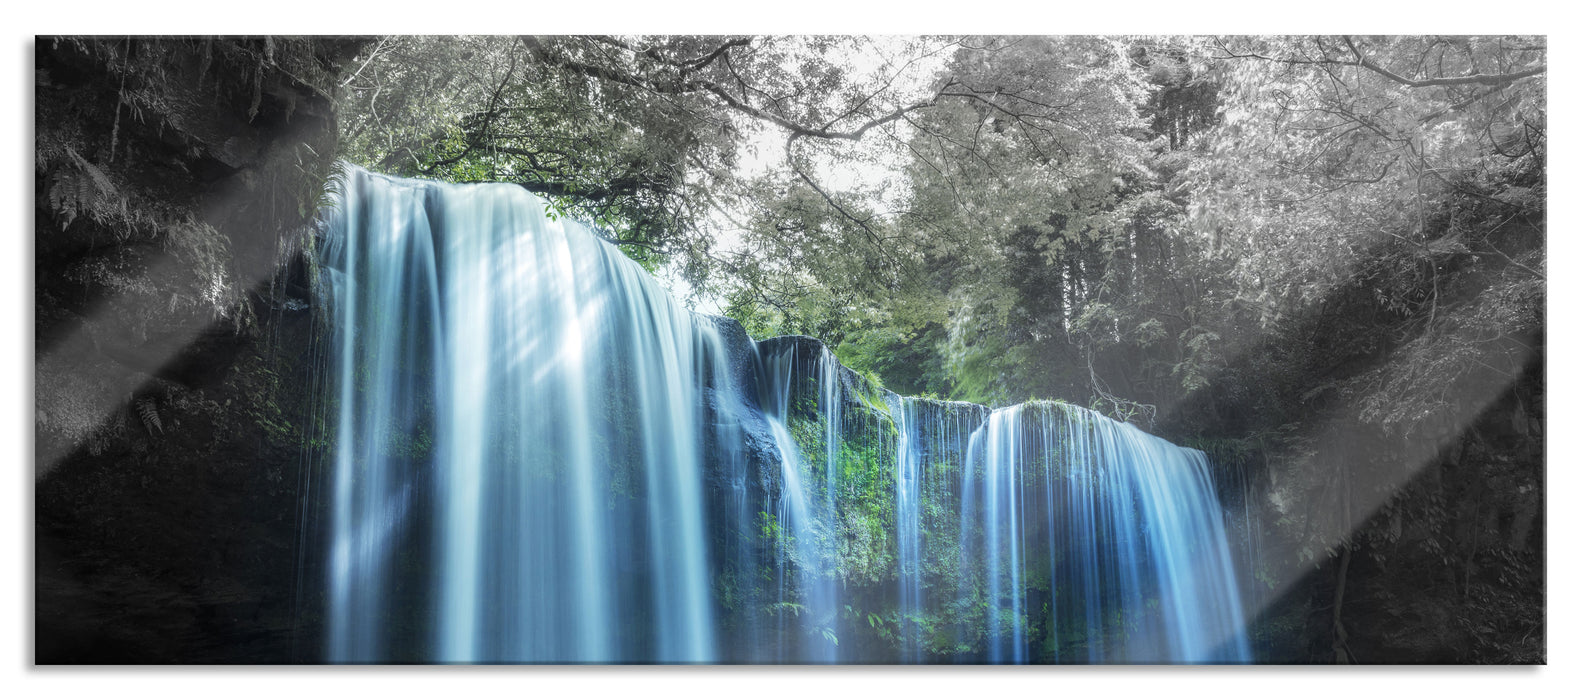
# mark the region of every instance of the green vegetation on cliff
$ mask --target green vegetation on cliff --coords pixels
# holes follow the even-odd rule
[[[863,594],[891,583],[896,417],[882,390],[1003,405],[1041,396],[1087,406],[1207,451],[1223,467],[1221,493],[1250,493],[1258,543],[1285,558],[1259,575],[1268,612],[1256,625],[1271,661],[1543,662],[1545,577],[1547,46],[1543,37],[560,37],[214,38],[40,38],[35,45],[36,451],[39,572],[41,617],[80,610],[39,647],[66,660],[288,659],[286,600],[263,573],[288,564],[294,542],[261,524],[294,514],[298,450],[330,438],[310,410],[307,225],[337,156],[386,172],[462,181],[513,181],[548,198],[552,214],[590,221],[635,259],[736,318],[755,337],[804,333],[824,340],[855,372],[834,464],[804,387],[788,425],[819,489],[833,469],[843,490],[819,532],[839,561],[849,645],[890,643],[905,622]],[[946,626],[985,624],[981,604],[915,621],[933,654],[948,654]],[[952,541],[926,542],[924,584],[946,594],[961,574]],[[721,606],[768,601],[769,572],[733,572],[719,583]],[[169,629],[139,632],[129,619],[205,590]],[[946,491],[925,491],[923,512],[934,530],[960,529]],[[215,641],[250,615],[272,632],[242,648],[217,649]],[[433,447],[422,431],[391,431],[388,452],[417,458]],[[207,527],[229,512],[247,513],[248,526]],[[765,512],[763,546],[785,538]],[[1044,637],[1047,653],[1061,653],[1078,640]],[[942,476],[962,463],[943,458],[928,465]],[[121,549],[144,559],[116,570]]]

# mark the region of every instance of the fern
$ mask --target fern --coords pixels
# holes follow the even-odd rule
[[[70,161],[70,167],[59,168],[52,176],[48,197],[49,207],[61,217],[63,231],[78,217],[86,214],[99,221],[105,221],[110,214],[118,214],[125,218],[126,203],[109,177],[101,170],[84,159],[68,146],[65,151]]]
[[[163,430],[156,403],[152,397],[142,397],[135,401],[137,412],[147,432],[152,435],[157,431],[163,435]]]
[[[304,217],[315,216],[322,218],[339,205],[345,191],[348,162],[336,158],[330,163],[327,173],[321,178],[314,176],[298,151],[296,168],[305,175],[308,181],[321,183],[313,197],[312,212],[305,208],[298,212]],[[320,154],[305,142],[298,145],[317,158]]]
[[[218,317],[230,318],[242,299],[241,292],[231,282],[229,263],[231,256],[228,239],[206,222],[190,217],[167,226],[163,246],[196,273],[196,286],[190,288],[190,299],[208,305]]]

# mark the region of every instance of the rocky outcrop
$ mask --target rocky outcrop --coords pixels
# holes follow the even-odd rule
[[[328,86],[357,41],[269,39],[44,39],[35,46],[36,89],[35,660],[40,663],[264,663],[318,660],[312,583],[302,586],[299,511],[314,480],[303,452],[323,436],[315,422],[311,241],[303,233],[332,167],[336,132]],[[1297,564],[1315,572],[1302,581],[1276,581],[1284,593],[1257,622],[1263,661],[1328,662],[1340,651],[1354,662],[1542,662],[1544,658],[1544,388],[1541,356],[1504,395],[1455,432],[1424,439],[1445,448],[1352,535],[1350,556],[1314,552]],[[778,454],[756,391],[705,391],[713,415],[743,417],[739,462],[720,463],[708,473],[711,507],[715,559],[754,562],[759,568],[721,575],[715,595],[732,621],[774,602],[749,586],[772,562],[759,517],[778,489]],[[897,396],[844,367],[838,368],[843,426],[859,479],[893,472]],[[882,497],[891,486],[879,482],[849,497],[851,517],[835,525],[848,563],[842,601],[857,610],[875,609],[886,569]],[[733,320],[716,318],[737,386],[752,387],[766,355],[790,351],[805,380],[826,351],[816,339],[791,337],[754,342]],[[1383,473],[1400,466],[1405,439],[1381,437],[1350,445],[1356,473]],[[822,454],[813,393],[803,388],[792,404],[795,435],[809,454]],[[1264,550],[1275,553],[1298,535],[1272,511],[1259,521]],[[881,627],[859,616],[842,633],[846,648],[882,647]],[[927,401],[930,412],[958,411],[980,425],[988,412],[983,406]],[[1254,478],[1220,490],[1265,486]],[[727,630],[729,641],[751,639],[750,633]],[[1346,638],[1334,641],[1337,619]]]
[[[337,134],[329,90],[339,66],[359,43],[332,39],[42,38],[36,42],[35,271],[36,279],[35,470],[36,663],[282,662],[291,660],[298,482],[311,399],[311,320],[304,233],[332,170]]]

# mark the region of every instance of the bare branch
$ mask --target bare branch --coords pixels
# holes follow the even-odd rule
[[[882,243],[881,238],[869,224],[867,219],[859,218],[837,202],[831,195],[820,186],[799,166],[794,157],[793,144],[801,136],[794,134],[788,138],[786,146],[786,159],[793,172],[805,183],[825,200],[828,204],[845,218],[855,223],[861,227],[877,251],[888,259],[892,257]]]
[[[745,99],[737,97],[723,86],[708,80],[682,80],[667,84],[660,83],[617,72],[608,68],[553,55],[537,37],[523,36],[521,40],[539,61],[586,76],[641,88],[663,94],[706,92],[715,96],[732,109],[752,117],[772,123],[790,132],[795,136],[857,141],[871,129],[900,119],[908,113],[934,106],[940,96],[939,92],[926,100],[902,107],[868,121],[851,130],[841,131],[825,128],[804,126],[782,116],[755,106]],[[728,42],[717,51],[722,54],[734,45],[746,45]],[[710,62],[717,58],[712,54],[703,58]],[[955,83],[950,82],[940,88],[941,92]]]
[[[1475,73],[1466,75],[1415,80],[1400,76],[1367,58],[1348,36],[1341,38],[1352,53],[1355,60],[1343,60],[1331,58],[1314,59],[1280,58],[1250,52],[1240,53],[1233,51],[1220,40],[1216,40],[1216,45],[1225,55],[1212,57],[1218,59],[1241,59],[1250,58],[1293,65],[1327,66],[1332,65],[1351,65],[1361,67],[1405,86],[1415,88],[1442,86],[1479,85],[1501,86],[1545,73],[1548,67],[1542,65],[1515,73],[1492,74]]]
[[[1488,74],[1471,74],[1462,76],[1412,80],[1398,75],[1370,60],[1362,54],[1349,37],[1343,36],[1343,40],[1357,59],[1356,64],[1396,82],[1413,88],[1460,85],[1505,85],[1526,78],[1541,74],[1546,71],[1546,66],[1541,65],[1530,69],[1513,73],[1488,75]]]

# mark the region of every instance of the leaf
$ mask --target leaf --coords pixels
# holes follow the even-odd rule
[[[147,432],[152,435],[157,431],[163,435],[163,429],[154,398],[145,396],[136,400],[135,405],[137,412]]]

